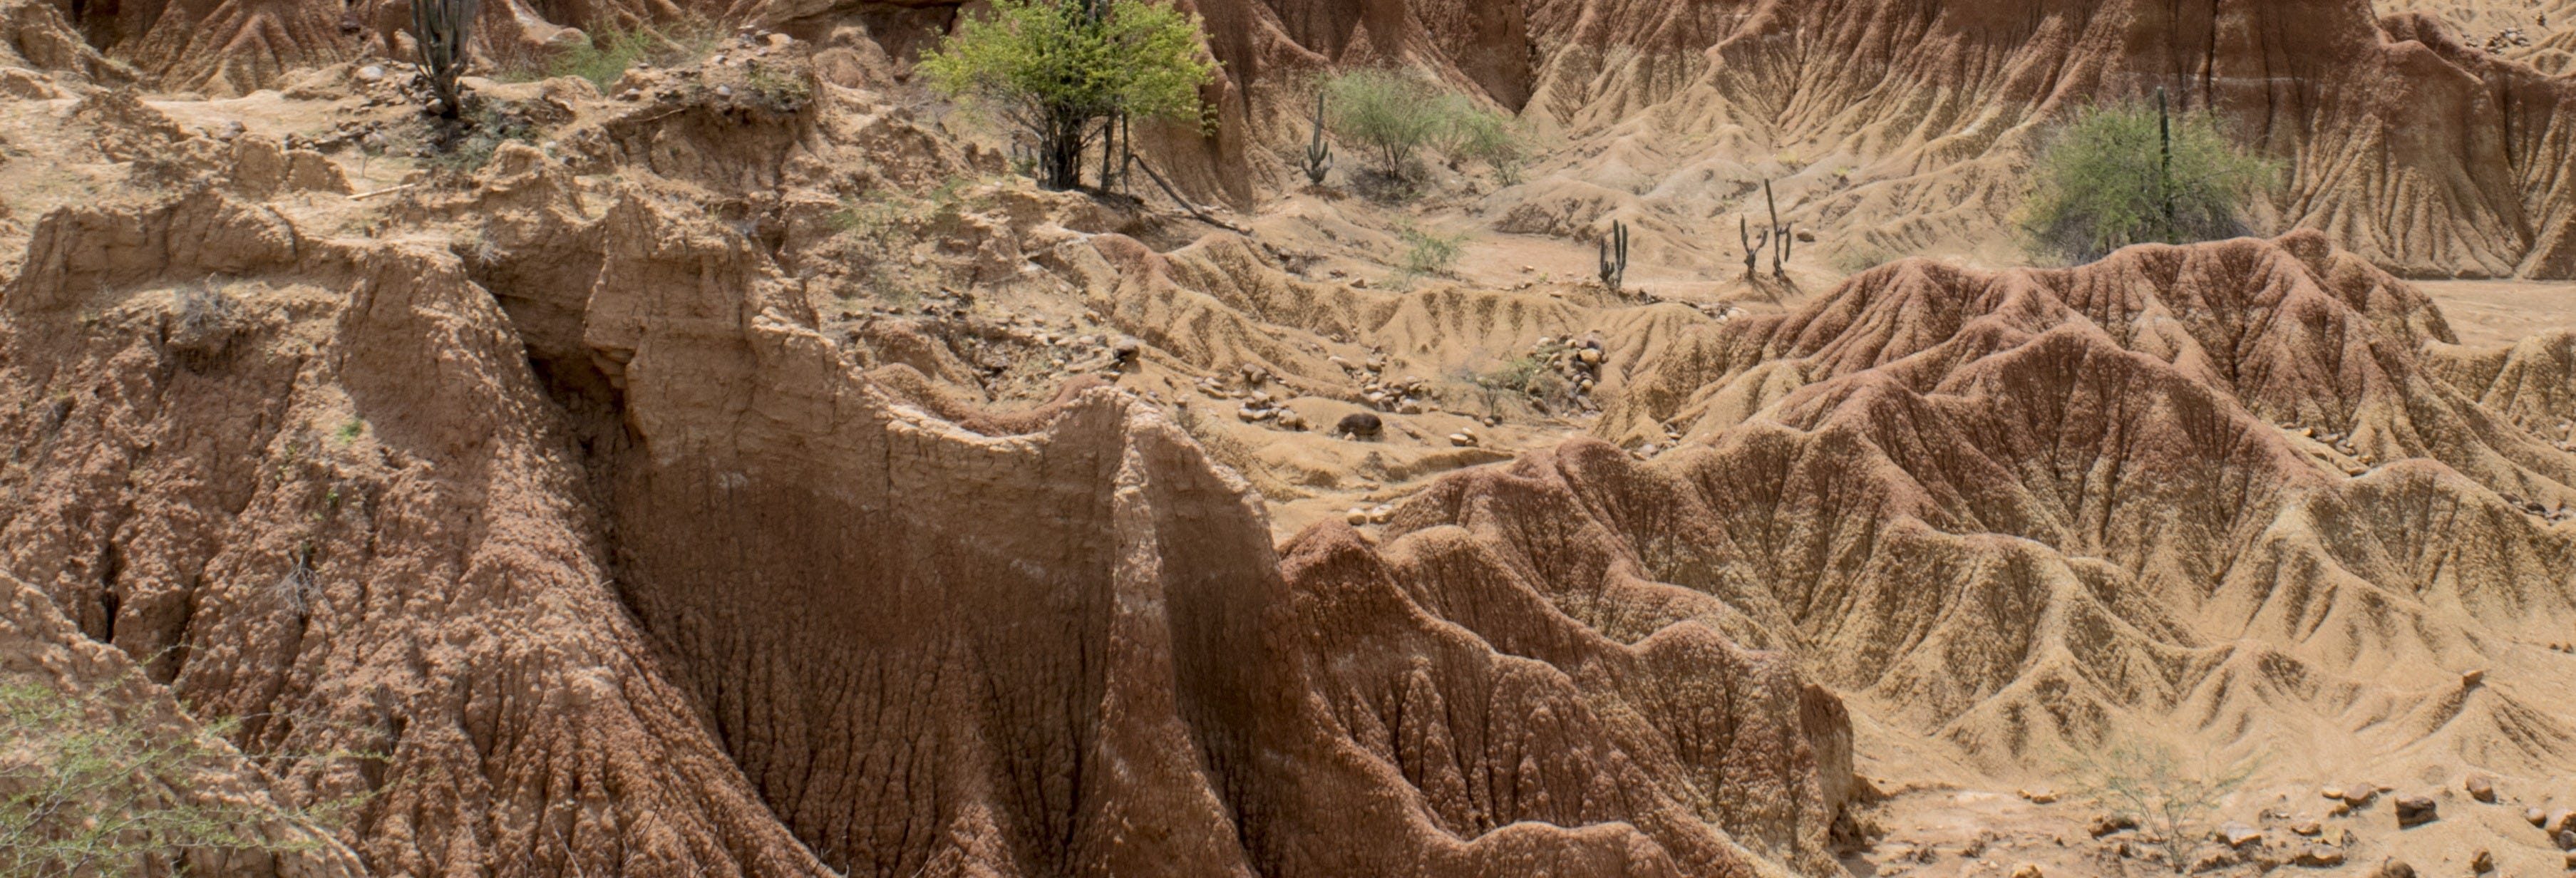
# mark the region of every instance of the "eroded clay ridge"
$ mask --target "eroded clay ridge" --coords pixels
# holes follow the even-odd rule
[[[1558,613],[1516,573],[1479,554],[1378,553],[1345,527],[1307,534],[1280,560],[1253,494],[1160,417],[1114,390],[1074,394],[1009,435],[972,434],[880,388],[829,338],[757,241],[637,191],[586,203],[532,150],[517,149],[473,199],[509,199],[517,224],[487,238],[511,257],[467,260],[429,242],[314,237],[276,212],[209,188],[131,208],[64,208],[39,222],[21,272],[0,294],[0,434],[20,450],[0,479],[0,570],[35,584],[80,632],[140,656],[201,714],[255,716],[241,736],[291,798],[375,793],[348,833],[375,874],[882,875],[1744,875],[1832,872],[1826,841],[1850,777],[1850,730],[1840,704],[1779,653],[1744,650],[1697,624],[1624,645]],[[519,283],[503,298],[476,280],[537,271],[594,273],[580,283]],[[389,754],[383,761],[285,758],[342,749]]]
[[[1777,176],[1791,215],[1845,242],[1900,255],[1990,234],[2019,206],[2027,168],[2053,122],[2092,102],[2140,99],[2161,88],[2186,112],[2210,111],[2238,139],[2283,163],[2282,187],[2257,225],[2325,230],[2337,244],[2407,276],[2576,276],[2576,113],[2569,112],[2576,82],[2464,46],[2428,15],[2376,16],[2369,0],[2221,3],[1863,0],[1668,3],[1649,0],[1532,0],[1527,18],[1539,58],[1529,108],[1566,124],[1581,146],[1554,184],[1542,180],[1514,198],[1512,228],[1570,230],[1608,212],[1649,208],[1673,250],[1722,266],[1735,240],[1700,219],[1733,211],[1749,182]]]
[[[2540,645],[2576,620],[2576,542],[2566,524],[2576,470],[2566,452],[2572,336],[2545,332],[2508,349],[2462,349],[2423,295],[2311,232],[2278,239],[2131,249],[2083,269],[1981,273],[1915,260],[1868,272],[1790,314],[1705,326],[1634,361],[1602,433],[1687,431],[1683,446],[1648,462],[1591,439],[1447,479],[1397,510],[1387,557],[1466,556],[1546,597],[1558,610],[1619,641],[1650,645],[1683,620],[1802,657],[1805,668],[1888,728],[1949,743],[1958,759],[2004,772],[2120,730],[2165,730],[2227,753],[2262,754],[2287,776],[2363,770],[2410,753],[2454,752],[2495,771],[2541,779],[2566,775],[2570,695],[2551,682]]]

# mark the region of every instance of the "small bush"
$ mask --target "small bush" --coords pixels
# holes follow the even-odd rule
[[[1527,148],[1524,140],[1505,115],[1462,102],[1449,149],[1453,155],[1464,159],[1483,162],[1494,170],[1497,180],[1504,185],[1516,185],[1520,180],[1520,172]]]
[[[41,685],[0,685],[0,791],[0,870],[0,875],[52,878],[170,874],[172,855],[191,848],[280,853],[316,850],[324,843],[317,837],[272,841],[264,829],[275,820],[316,821],[317,813],[261,807],[217,797],[196,798],[183,791],[193,778],[224,760],[226,754],[216,741],[236,728],[232,722],[209,723],[195,735],[179,736],[152,727],[139,711],[118,709],[98,693],[119,687],[120,683],[72,694]]]
[[[709,54],[721,39],[722,31],[707,21],[691,20],[659,28],[606,25],[588,34],[586,42],[560,51],[548,66],[549,75],[582,77],[606,91],[639,61],[668,66],[686,63]]]
[[[2067,758],[2067,774],[2077,786],[2076,792],[2101,809],[2135,819],[2162,847],[2171,870],[2180,875],[2191,866],[2190,857],[2209,841],[2212,819],[2224,798],[2246,785],[2256,771],[2254,765],[2240,764],[2220,766],[2203,763],[2188,764],[2170,747],[2161,743],[2120,741],[2098,750],[2075,752]]]
[[[789,73],[783,73],[771,67],[754,67],[747,76],[746,87],[751,94],[775,108],[791,112],[803,106],[812,97],[812,86],[805,78]]]
[[[2248,232],[2239,214],[2246,199],[2275,175],[2272,165],[2239,151],[2206,115],[2188,114],[2170,119],[2170,162],[2166,156],[2165,115],[2152,105],[2122,105],[2084,110],[2051,140],[2035,168],[2035,186],[2021,223],[2035,250],[2080,264],[2095,260],[2125,246],[2142,243],[2185,243],[2234,237]]]
[[[202,283],[187,284],[180,287],[177,293],[180,329],[181,334],[192,337],[204,337],[228,330],[238,308],[237,300],[230,291],[209,281]]]
[[[1443,235],[1407,224],[1398,230],[1399,237],[1408,247],[1401,256],[1397,281],[1401,287],[1421,277],[1449,275],[1454,267],[1468,238],[1465,234]]]
[[[488,164],[502,143],[513,141],[535,144],[541,135],[539,129],[518,117],[507,113],[490,103],[482,103],[469,112],[467,129],[424,163],[433,168],[454,173],[471,173]]]
[[[1340,136],[1363,143],[1377,160],[1379,174],[1401,180],[1416,177],[1419,151],[1436,146],[1454,159],[1485,161],[1506,178],[1515,177],[1525,148],[1508,117],[1485,108],[1466,95],[1404,72],[1363,68],[1339,74],[1324,81],[1329,127]]]

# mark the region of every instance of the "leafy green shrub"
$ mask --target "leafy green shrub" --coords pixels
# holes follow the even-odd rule
[[[1505,185],[1516,185],[1520,180],[1520,169],[1526,157],[1527,145],[1509,118],[1460,99],[1449,149],[1452,155],[1465,159],[1483,162],[1493,169],[1499,182]]]
[[[237,727],[231,722],[209,723],[193,736],[153,729],[137,710],[120,713],[97,692],[68,693],[41,685],[0,685],[0,875],[34,878],[80,878],[169,874],[172,855],[189,848],[282,853],[317,850],[325,843],[318,837],[271,839],[266,828],[280,819],[311,823],[327,814],[263,807],[219,797],[196,798],[183,791],[191,780],[228,756],[215,742]]]
[[[1358,69],[1327,78],[1321,86],[1328,99],[1330,127],[1340,136],[1362,142],[1376,157],[1380,174],[1398,180],[1415,176],[1417,152],[1427,147],[1438,147],[1454,159],[1485,161],[1507,180],[1516,176],[1525,148],[1508,117],[1481,106],[1470,97],[1409,73],[1378,69]]]
[[[1120,118],[1198,118],[1201,112],[1198,88],[1214,74],[1214,64],[1202,56],[1196,17],[1154,0],[993,0],[990,15],[961,18],[955,31],[925,55],[918,69],[936,91],[977,104],[1028,135],[1038,144],[1036,162],[1043,185],[1062,191],[1080,187],[1084,152],[1096,141],[1106,143]]]
[[[2154,105],[2118,105],[2084,110],[2046,146],[2035,170],[2035,186],[2021,222],[2036,250],[2078,263],[2090,262],[2125,246],[2141,243],[2184,243],[2233,237],[2247,232],[2239,213],[2248,196],[2275,176],[2272,166],[2237,149],[2205,114],[2172,118]]]

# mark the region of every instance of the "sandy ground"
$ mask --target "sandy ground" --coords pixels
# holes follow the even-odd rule
[[[2414,284],[2434,299],[2462,343],[2475,346],[2507,345],[2538,330],[2576,326],[2576,283],[2515,281],[2419,281]]]

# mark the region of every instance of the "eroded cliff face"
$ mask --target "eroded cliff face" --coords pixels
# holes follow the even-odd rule
[[[1730,875],[1830,872],[1829,834],[1850,779],[1850,727],[1835,698],[1803,682],[1790,661],[1688,625],[1647,644],[1620,645],[1554,613],[1518,577],[1468,568],[1428,592],[1345,527],[1312,535],[1278,558],[1257,496],[1132,394],[1098,389],[1010,419],[1031,432],[981,436],[866,378],[870,357],[831,335],[774,251],[730,225],[642,188],[586,194],[558,164],[514,146],[479,186],[404,209],[487,217],[480,246],[463,256],[427,242],[315,236],[284,213],[215,189],[46,216],[0,305],[11,442],[6,571],[36,583],[82,632],[139,656],[201,713],[314,718],[247,724],[242,745],[257,752],[386,751],[381,767],[281,759],[280,786],[292,795],[376,794],[348,834],[380,874],[1341,874],[1404,870],[1433,874]],[[1119,253],[1134,242],[1106,234],[1066,245]]]

